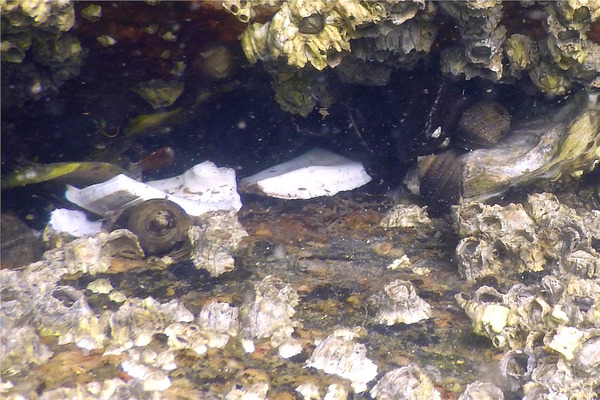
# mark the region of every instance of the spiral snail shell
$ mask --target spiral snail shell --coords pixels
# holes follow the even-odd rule
[[[190,218],[182,208],[174,202],[163,199],[151,199],[133,207],[128,212],[128,216],[126,225],[129,230],[135,233],[146,255],[151,255],[161,253],[170,250],[178,243],[185,239],[190,225]]]

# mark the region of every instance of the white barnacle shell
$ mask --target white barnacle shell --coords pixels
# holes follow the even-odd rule
[[[400,228],[417,228],[429,230],[433,229],[431,222],[426,210],[426,207],[420,207],[417,205],[406,205],[398,204],[388,212],[380,222],[379,225],[384,227],[391,228],[399,227]]]
[[[520,350],[508,350],[503,356],[499,364],[500,373],[508,385],[510,391],[514,392],[521,388],[525,381],[526,383],[529,357],[526,353]]]
[[[579,348],[576,352],[573,362],[573,366],[576,370],[581,371],[592,376],[598,377],[600,374],[600,330],[595,329],[588,333],[589,337],[583,340]]]
[[[493,288],[486,286],[482,286],[477,290],[473,299],[469,300],[467,296],[463,293],[456,294],[455,298],[459,306],[464,309],[471,320],[474,332],[491,338],[493,344],[497,347],[505,347],[509,342],[509,337],[506,336],[505,328],[516,324],[519,320],[518,314],[509,307],[503,304],[504,300],[502,295]],[[495,301],[484,302],[479,298],[483,296],[495,298]]]
[[[548,343],[548,348],[557,352],[568,361],[573,360],[575,350],[580,346],[585,334],[584,332],[574,327],[561,326],[556,329],[556,333],[552,337],[550,343]]]
[[[310,367],[322,370],[328,374],[335,374],[350,381],[355,392],[360,393],[364,392],[367,388],[367,383],[374,379],[377,375],[378,366],[365,356],[367,351],[365,344],[356,343],[351,339],[332,334],[324,340],[320,342],[307,362],[305,367]]]
[[[458,400],[503,400],[504,396],[502,392],[498,387],[491,383],[487,382],[476,381],[469,384],[465,390],[460,396]]]
[[[419,399],[437,400],[441,399],[440,393],[434,387],[430,378],[415,365],[410,365],[395,369],[385,374],[370,392],[371,396],[378,400],[391,400],[396,399],[400,400]]]
[[[431,317],[431,306],[418,296],[413,285],[408,281],[396,280],[385,286],[383,291],[379,296],[381,300],[382,304],[375,317],[376,321],[381,324],[392,325],[399,323],[411,324]]]

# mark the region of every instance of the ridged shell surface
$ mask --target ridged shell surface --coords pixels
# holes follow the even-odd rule
[[[499,103],[491,101],[483,101],[475,104],[470,107],[464,112],[459,121],[459,126],[457,136],[459,143],[468,149],[475,148],[487,148],[492,147],[497,144],[500,140],[509,130],[511,121],[511,116],[507,109]]]
[[[419,179],[420,185],[419,190],[422,197],[429,207],[429,210],[434,214],[449,209],[450,206],[458,203],[462,192],[462,167],[459,158],[459,152],[454,150],[449,150],[439,154],[419,158]]]

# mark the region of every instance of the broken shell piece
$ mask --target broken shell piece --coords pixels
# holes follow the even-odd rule
[[[371,178],[365,171],[364,166],[360,163],[322,149],[315,149],[289,161],[277,165],[259,173],[245,178],[240,181],[240,191],[253,192],[283,199],[307,199],[320,196],[332,196],[342,191],[355,189],[369,182]]]
[[[232,168],[218,167],[210,161],[206,161],[196,165],[182,174],[178,176],[161,180],[146,182],[151,186],[176,197],[176,199],[170,199],[184,208],[188,214],[196,216],[208,211],[234,209],[238,212],[242,206],[236,186],[236,177],[235,172]],[[196,212],[193,206],[187,202],[193,202],[199,206]],[[186,200],[186,202],[179,201],[180,198]]]
[[[377,365],[366,357],[366,348],[364,344],[356,343],[350,338],[340,337],[334,334],[329,336],[319,344],[306,364],[306,366],[322,370],[328,374],[334,374],[351,381],[352,388],[357,393],[363,393],[367,388],[367,383],[374,379],[377,375]]]
[[[411,400],[416,399],[439,400],[441,399],[440,393],[434,388],[432,383],[428,376],[423,373],[417,366],[411,365],[395,369],[385,374],[381,380],[376,384],[370,392],[371,396],[378,400]]]
[[[44,240],[46,241],[51,240],[50,237],[64,233],[74,237],[79,237],[88,236],[100,232],[102,224],[98,221],[94,222],[88,220],[84,212],[76,210],[63,209],[61,208],[52,211],[48,225],[44,233]]]
[[[431,306],[418,296],[413,286],[409,281],[396,280],[385,286],[384,290],[379,296],[382,303],[380,308],[375,318],[376,322],[381,324],[392,325],[399,323],[411,324],[431,317]]]
[[[210,211],[216,210],[241,209],[241,201],[236,190],[235,171],[229,168],[219,168],[209,160],[193,167],[182,175],[167,179],[142,183],[121,174],[107,181],[80,189],[68,185],[65,195],[68,200],[88,210],[100,215],[105,216],[118,209],[132,206],[146,200],[155,199],[166,199],[172,201],[182,207],[188,215],[198,216]]]

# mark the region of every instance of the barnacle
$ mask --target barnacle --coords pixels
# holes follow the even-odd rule
[[[385,374],[377,383],[370,392],[371,396],[378,400],[403,399],[426,399],[437,400],[441,399],[440,393],[435,389],[431,380],[417,365],[410,365],[395,369]]]
[[[273,346],[277,347],[292,335],[296,327],[301,326],[299,322],[291,320],[295,313],[294,307],[298,304],[298,295],[294,289],[290,286],[285,284],[279,279],[272,276],[267,276],[262,281],[255,285],[255,297],[253,302],[242,306],[240,310],[240,318],[242,326],[241,331],[241,337],[252,339],[270,337]]]
[[[187,234],[192,246],[192,251],[191,258],[196,268],[207,270],[213,276],[217,276],[234,269],[234,260],[232,254],[236,249],[242,238],[248,235],[238,220],[235,211],[232,210],[228,211],[220,211],[210,212],[202,215],[197,222],[188,229]]]
[[[79,69],[87,52],[73,35],[68,32],[74,24],[75,18],[73,3],[68,0],[53,1],[41,0],[15,1],[4,0],[0,2],[0,14],[2,18],[2,44],[0,48],[3,63],[2,96],[3,105],[18,106],[29,99],[38,99],[49,91],[56,91],[68,79],[79,74]]]
[[[399,323],[412,324],[431,317],[431,306],[418,296],[414,288],[411,283],[407,281],[395,280],[387,285],[379,295],[380,307],[374,319],[379,323],[389,325],[393,325]]]
[[[354,332],[345,329],[336,331],[320,342],[313,352],[310,358],[306,363],[306,366],[322,370],[327,374],[334,374],[352,381],[352,387],[356,393],[363,393],[367,388],[367,383],[374,379],[377,375],[377,365],[372,362],[366,355],[367,350],[364,344],[354,342],[353,337],[355,336]]]

